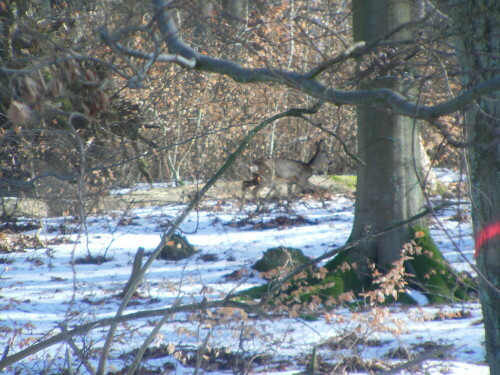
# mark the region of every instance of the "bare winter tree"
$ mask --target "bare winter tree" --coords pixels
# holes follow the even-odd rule
[[[485,225],[499,223],[499,195],[498,100],[495,95],[500,89],[497,63],[500,53],[495,18],[499,4],[486,0],[484,8],[475,7],[473,12],[462,2],[455,4],[452,25],[466,25],[462,18],[467,14],[474,18],[473,26],[477,22],[482,26],[476,29],[468,28],[461,33],[462,39],[458,47],[460,60],[468,73],[463,75],[465,90],[451,99],[432,105],[426,105],[415,99],[414,92],[405,80],[407,73],[393,71],[391,58],[400,59],[397,65],[403,68],[416,52],[406,49],[402,55],[397,45],[412,44],[409,26],[412,22],[412,10],[409,3],[395,0],[379,2],[353,2],[355,39],[359,42],[338,55],[328,58],[305,72],[270,67],[249,68],[232,61],[201,54],[184,42],[175,24],[173,15],[175,3],[164,0],[153,0],[153,13],[157,28],[170,53],[176,56],[187,67],[200,71],[226,75],[241,83],[269,82],[288,86],[319,99],[337,105],[358,105],[358,122],[360,138],[360,156],[373,161],[373,168],[359,171],[356,223],[353,232],[353,239],[361,236],[373,225],[379,228],[387,223],[396,222],[415,214],[422,206],[418,185],[419,171],[411,165],[418,164],[418,147],[414,144],[418,137],[418,120],[434,121],[444,116],[466,110],[465,124],[474,130],[469,133],[474,146],[470,149],[474,214],[474,226],[480,232]],[[478,268],[484,277],[481,294],[486,320],[489,360],[493,372],[497,371],[499,346],[498,312],[499,290],[498,267],[498,235],[483,246],[479,256]],[[337,67],[339,63],[367,52],[380,51],[376,48],[382,45],[396,46],[380,58],[388,57],[386,62],[371,62],[371,65],[384,65],[368,83],[356,90],[339,90],[320,79],[322,74]],[[402,230],[370,246],[379,246],[377,257],[382,267],[395,258],[396,250],[409,236]],[[121,53],[152,60],[160,56],[160,50],[153,54],[143,51],[132,51],[123,47],[107,33],[103,32],[103,39]],[[479,40],[476,30],[484,30],[487,42],[478,47],[474,42]],[[383,186],[384,194],[377,194],[375,186]],[[142,77],[138,75],[131,78],[134,84]],[[380,120],[373,123],[375,117]]]
[[[500,81],[498,62],[500,55],[499,4],[494,0],[471,2],[454,0],[437,2],[438,8],[428,1],[416,11],[407,0],[352,1],[354,40],[339,35],[340,51],[321,43],[321,32],[337,33],[303,11],[310,10],[311,4],[321,5],[322,20],[346,14],[346,1],[292,2],[286,14],[289,24],[286,48],[279,51],[290,54],[278,64],[265,43],[271,40],[251,12],[274,7],[265,1],[188,1],[152,0],[150,9],[142,3],[123,1],[124,16],[99,29],[99,37],[112,52],[108,62],[76,52],[88,43],[80,31],[67,40],[63,31],[77,22],[73,17],[54,19],[58,22],[38,23],[37,28],[47,27],[65,43],[53,43],[53,55],[35,66],[52,67],[46,74],[52,81],[51,87],[44,87],[45,79],[38,68],[22,71],[25,50],[38,51],[45,38],[41,33],[29,40],[19,27],[31,12],[40,9],[49,11],[55,2],[37,1],[32,10],[27,2],[5,2],[1,8],[4,34],[0,40],[2,61],[11,63],[0,72],[3,86],[12,86],[14,94],[1,91],[9,137],[4,137],[3,160],[16,160],[12,150],[27,144],[28,160],[40,159],[49,153],[35,154],[30,145],[47,139],[47,133],[60,135],[60,142],[80,147],[78,155],[66,156],[63,164],[78,167],[78,173],[64,173],[82,180],[101,167],[103,156],[111,165],[121,158],[138,160],[138,169],[144,178],[151,174],[144,160],[144,147],[176,151],[158,157],[160,168],[168,164],[175,179],[180,180],[180,166],[185,162],[192,171],[197,163],[183,159],[189,150],[201,159],[214,144],[200,132],[205,115],[225,120],[227,108],[210,97],[226,95],[238,105],[242,120],[258,115],[249,108],[245,95],[265,86],[256,94],[272,109],[277,97],[265,98],[268,89],[287,88],[302,102],[319,101],[308,111],[291,111],[286,114],[302,120],[316,113],[320,106],[355,107],[357,111],[358,155],[367,165],[359,164],[355,223],[347,253],[360,263],[369,259],[382,269],[396,259],[403,244],[412,239],[413,220],[426,212],[422,194],[418,144],[420,128],[425,121],[438,127],[446,140],[459,146],[468,146],[470,165],[474,228],[478,238],[477,266],[481,277],[481,299],[484,311],[489,365],[492,373],[500,373],[499,300],[500,237],[496,231],[500,221],[500,160],[499,103]],[[153,69],[161,66],[167,79],[153,80],[149,103],[165,102],[171,117],[162,116],[153,104],[144,106],[151,116],[147,122],[130,105],[126,110],[108,113],[108,99],[119,94],[120,90],[111,95],[106,94],[107,77],[96,65],[112,69],[137,93],[144,93]],[[85,327],[110,326],[105,353],[113,339],[114,326],[120,319],[135,286],[182,219],[182,215],[164,235],[162,241],[128,288],[116,319]],[[449,85],[436,77],[459,76],[463,82],[462,91],[448,87],[448,95],[435,100],[433,86]],[[447,128],[447,115],[462,120],[468,138],[457,141]],[[309,48],[299,65],[293,58],[297,34]],[[215,75],[240,83],[237,93],[228,93],[229,82],[206,82]],[[77,2],[85,8],[74,9],[76,2],[68,2],[68,10],[92,13],[95,2]],[[155,143],[141,134],[148,125],[156,130],[162,139]],[[185,104],[198,87],[203,107]],[[20,167],[14,171],[17,182],[35,178]],[[447,60],[454,59],[454,48],[461,70],[446,71]],[[65,122],[73,112],[81,113],[84,122]],[[223,147],[236,139],[228,128],[224,133]],[[412,223],[386,233],[383,228],[406,221]],[[231,161],[243,152],[245,140],[235,153],[227,146]],[[65,340],[84,331],[73,330],[52,341]],[[212,305],[245,307],[228,299]],[[107,355],[103,354],[97,373],[105,373]],[[221,44],[221,33],[230,48],[221,47],[222,53],[211,45]],[[337,76],[345,68],[349,71],[350,79],[337,80]],[[103,4],[111,15],[117,2]],[[106,147],[123,151],[111,155],[103,151]],[[36,121],[46,121],[45,127],[34,127]],[[271,121],[256,126],[253,135]],[[207,125],[205,134],[219,130]],[[174,309],[158,312],[155,316],[171,313]],[[286,105],[296,102],[283,95]],[[307,25],[317,26],[314,32],[308,32]],[[216,19],[218,11],[227,22]],[[451,47],[450,35],[458,42]],[[63,88],[71,94],[65,96],[60,93]],[[212,185],[209,181],[200,196]],[[105,23],[103,12],[98,23]],[[168,94],[181,91],[185,96]],[[196,205],[197,197],[187,209]],[[251,39],[252,32],[260,37]],[[180,136],[185,130],[187,139]],[[206,85],[214,86],[204,91]]]

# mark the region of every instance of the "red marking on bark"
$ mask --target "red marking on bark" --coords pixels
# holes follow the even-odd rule
[[[487,241],[498,235],[500,235],[500,222],[496,222],[498,223],[491,224],[485,227],[478,235],[476,239],[476,250],[474,256],[476,258],[478,257],[480,249]]]

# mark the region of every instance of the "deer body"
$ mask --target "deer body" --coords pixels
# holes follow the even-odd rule
[[[262,190],[266,187],[272,188],[279,183],[286,183],[288,187],[288,195],[291,195],[293,185],[297,185],[307,189],[317,190],[317,187],[309,182],[309,178],[315,173],[323,169],[331,164],[331,159],[327,153],[322,140],[316,144],[316,151],[314,155],[308,163],[290,159],[278,158],[261,158],[254,161],[254,166],[257,174],[260,178],[257,183],[253,183],[256,187],[253,192],[254,196],[258,197]],[[253,185],[244,182],[243,187]]]

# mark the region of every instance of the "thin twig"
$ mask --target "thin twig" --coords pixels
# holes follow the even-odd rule
[[[171,316],[171,314],[165,314],[161,319],[156,325],[142,344],[135,357],[132,363],[127,371],[126,375],[133,375],[140,363],[145,352],[159,331]]]
[[[341,144],[346,154],[356,161],[358,163],[366,167],[366,163],[358,157],[349,151],[349,149],[347,145],[340,136],[336,133],[329,129],[324,127],[321,123],[317,123],[305,116],[301,116],[302,120],[303,119],[324,132],[325,132],[337,139]]]
[[[193,375],[197,375],[202,362],[204,356],[207,349],[209,340],[211,336],[212,330],[210,330],[205,338],[205,339],[202,345],[199,349],[197,353],[195,369]]]
[[[455,345],[451,344],[436,349],[426,353],[422,354],[414,359],[399,365],[389,370],[377,374],[380,375],[388,375],[400,373],[402,371],[408,369],[421,363],[427,360],[438,357],[442,355],[450,353],[452,351],[456,350]]]
[[[69,337],[65,339],[65,340],[75,354],[85,367],[87,370],[91,375],[95,375],[95,370],[88,360],[86,358],[81,351],[76,345],[72,337]],[[59,327],[63,333],[67,333],[67,327],[65,324],[61,323]],[[69,364],[69,360],[70,356],[68,356],[68,362]]]

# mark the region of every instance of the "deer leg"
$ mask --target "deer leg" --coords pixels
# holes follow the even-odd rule
[[[309,190],[313,192],[316,192],[318,195],[322,204],[323,208],[327,208],[324,197],[321,190],[322,190],[321,187],[318,186],[313,184],[307,180],[305,181],[300,181],[300,185],[305,191]]]
[[[240,207],[240,212],[243,211],[246,204],[246,190],[248,189],[242,189],[242,195]]]
[[[325,198],[322,193],[322,188],[319,186],[314,185],[308,181],[307,182],[307,183],[313,191],[317,192],[323,207],[323,208],[327,208],[327,206],[325,202]]]
[[[327,208],[327,206],[325,202],[325,200],[320,188],[318,188],[318,194],[320,198],[323,208]]]
[[[261,210],[262,206],[262,200],[261,196],[260,196],[263,189],[267,186],[267,182],[266,182],[262,180],[255,188],[252,193],[254,197],[254,200],[257,206],[256,210],[257,212]]]

